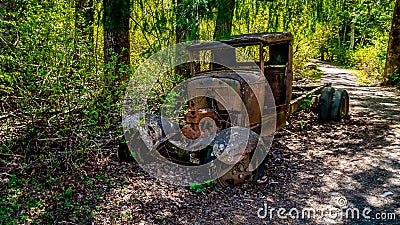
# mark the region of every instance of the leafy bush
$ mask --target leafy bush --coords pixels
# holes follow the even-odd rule
[[[367,77],[373,81],[381,80],[384,72],[385,66],[386,55],[387,45],[386,46],[387,40],[382,40],[385,38],[380,38],[382,39],[374,40],[373,44],[363,47],[359,47],[352,55],[352,60],[350,63],[350,65],[358,69]]]
[[[90,152],[89,149],[95,149],[101,144],[98,140],[102,138],[113,138],[119,135],[117,127],[120,120],[120,106],[118,101],[123,95],[123,83],[108,84],[103,71],[103,67],[113,69],[115,65],[104,66],[100,57],[94,54],[102,48],[82,42],[76,41],[74,29],[74,4],[67,1],[62,1],[58,3],[22,1],[17,24],[15,29],[18,33],[19,43],[8,48],[0,48],[0,83],[1,105],[5,119],[1,121],[0,129],[2,133],[0,152],[25,155],[28,162],[40,156],[53,160],[58,154],[65,161],[79,158]],[[125,72],[131,73],[129,66]]]
[[[319,49],[315,45],[311,44],[313,42],[306,38],[305,38],[301,40],[300,40],[295,44],[293,58],[293,64],[294,80],[297,80],[305,78],[309,79],[313,78],[313,76],[316,71],[311,69],[307,67],[307,65],[312,59],[317,58],[319,53]]]

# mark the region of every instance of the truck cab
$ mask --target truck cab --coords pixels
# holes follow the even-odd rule
[[[188,48],[190,55],[190,75],[192,79],[199,77],[215,78],[189,88],[189,110],[185,116],[187,124],[183,127],[182,132],[187,138],[197,139],[200,135],[199,121],[206,117],[215,119],[218,126],[222,129],[233,125],[250,127],[251,130],[261,135],[271,135],[275,130],[284,127],[292,94],[292,82],[293,78],[292,67],[292,33],[282,32],[280,33],[263,33],[237,36],[227,40],[212,42],[203,42],[191,44]],[[230,95],[221,91],[211,90],[210,87],[218,87],[221,80],[237,92],[243,104],[236,98],[232,100]],[[248,112],[248,121],[239,121],[235,123],[227,115],[235,111],[239,114],[244,111]],[[210,91],[218,92],[218,96],[223,98],[224,105],[217,99],[206,97]],[[198,96],[191,99],[190,96]],[[263,122],[266,126],[260,126]]]

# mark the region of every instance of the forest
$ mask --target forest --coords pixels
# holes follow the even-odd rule
[[[201,195],[227,191],[203,185],[201,190],[194,187],[188,189],[175,187],[172,192],[142,171],[133,161],[126,149],[121,122],[123,100],[127,85],[141,64],[154,54],[176,43],[189,43],[195,40],[217,40],[228,39],[237,35],[270,32],[291,32],[293,36],[293,81],[318,81],[323,73],[309,63],[321,62],[347,69],[356,77],[358,85],[371,88],[386,87],[396,89],[400,84],[400,0],[102,0],[0,0],[0,165],[1,169],[0,224],[37,224],[64,223],[78,224],[95,223],[151,223],[186,223],[177,219],[156,213],[147,208],[160,206],[166,212],[169,206],[160,203],[161,199],[149,205],[145,204],[146,193],[154,189],[162,190],[173,199],[189,198],[193,201],[201,201]],[[154,97],[150,103],[155,108],[166,101],[168,91],[188,77],[189,70],[184,66],[170,72],[158,81],[159,89],[154,90]],[[143,209],[143,215],[150,219],[135,217],[138,211],[128,213],[121,209],[124,201]],[[348,122],[355,127],[368,126],[368,118]],[[126,191],[142,193],[144,197],[125,199]],[[306,119],[299,119],[300,132],[308,129]],[[230,221],[222,224],[249,224],[250,222]],[[132,185],[141,190],[123,188],[127,185]],[[229,189],[226,193],[235,193],[235,189]],[[347,126],[346,122],[340,122],[341,127]],[[185,197],[174,195],[182,192]],[[201,224],[210,222],[208,217]],[[150,195],[156,199],[158,194]],[[189,206],[195,208],[195,202]]]

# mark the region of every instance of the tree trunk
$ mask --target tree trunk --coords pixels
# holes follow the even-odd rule
[[[200,13],[198,7],[198,3],[194,1],[190,2],[190,1],[185,3],[183,0],[176,0],[175,5],[176,3],[176,10],[175,14],[176,24],[175,32],[176,36],[176,43],[187,41],[195,40],[199,38],[200,23],[199,21]]]
[[[78,61],[82,59],[82,54],[86,54],[92,57],[93,53],[93,49],[94,35],[93,37],[94,30],[93,25],[94,21],[94,17],[93,0],[75,0],[75,18],[74,25],[75,23],[74,44],[75,49],[74,58],[77,62]],[[80,51],[80,49],[84,50],[85,52]],[[79,65],[78,62],[75,66]],[[87,65],[90,66],[90,64]]]
[[[184,5],[184,0],[175,0],[176,7],[175,18],[177,22],[175,27],[176,43],[179,43],[187,41],[195,40],[199,38],[200,23],[199,22],[199,12],[194,10],[197,10],[196,3],[189,3],[193,5]],[[190,63],[185,63],[180,65],[175,68],[175,73],[181,75],[184,79],[189,78],[190,72]]]
[[[183,26],[177,23],[175,30],[176,39],[176,43],[180,43],[184,41],[185,39],[185,30]],[[183,8],[183,0],[176,0],[176,8],[175,17],[176,21],[180,21],[179,20],[182,15],[180,13],[182,12]]]
[[[93,44],[93,29],[94,17],[93,0],[75,0],[75,37],[74,42],[75,46],[80,44],[91,45]]]
[[[104,38],[104,65],[114,65],[116,66],[110,66],[111,69],[106,69],[105,73],[107,77],[109,85],[113,85],[117,81],[122,81],[128,78],[126,72],[119,72],[123,65],[130,65],[130,49],[129,28],[130,6],[130,0],[103,0],[103,4],[104,12],[103,16]],[[115,58],[112,56],[118,56]]]
[[[15,50],[19,43],[19,38],[18,29],[12,25],[12,21],[16,21],[18,19],[12,14],[17,11],[17,0],[12,0],[4,1],[0,0],[0,55],[3,54],[8,55]],[[15,69],[8,65],[7,60],[0,60],[0,69],[2,66],[5,72],[11,72]],[[0,83],[0,92],[3,85]]]
[[[399,72],[400,66],[400,0],[396,0],[395,8],[393,13],[391,30],[389,35],[389,39],[388,46],[386,62],[384,74],[384,85],[389,85],[394,83],[395,77],[400,79],[400,70]]]
[[[219,39],[230,36],[232,28],[233,16],[234,16],[235,0],[220,0],[222,1],[217,1],[218,5],[218,11],[214,35],[213,39]]]
[[[16,31],[10,22],[16,20],[16,19],[13,15],[12,17],[12,12],[15,12],[17,9],[16,0],[11,0],[7,1],[0,1],[0,12],[5,12],[0,15],[0,21],[5,21],[1,23],[0,24],[0,47],[1,49],[6,48],[10,50],[14,48],[18,43],[19,41],[19,37]]]
[[[351,38],[350,42],[351,41],[349,49],[352,50],[354,50],[355,42],[355,23],[356,23],[354,19],[351,23]]]
[[[325,43],[324,42],[326,41],[322,40],[320,49],[321,57],[321,61],[325,61]]]

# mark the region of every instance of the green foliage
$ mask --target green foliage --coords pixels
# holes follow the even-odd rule
[[[314,73],[317,71],[313,70],[308,69],[306,65],[311,59],[319,57],[318,56],[318,50],[313,43],[312,39],[306,38],[302,40],[297,41],[294,46],[293,64],[293,68],[295,79],[306,78],[312,78]]]
[[[300,105],[300,109],[304,110],[311,106],[312,104],[312,100],[310,99],[304,99],[302,104]]]
[[[388,74],[389,77],[391,81],[395,84],[399,85],[400,83],[400,77],[399,68],[395,68],[395,70],[391,73]]]
[[[294,47],[294,74],[296,79],[310,76],[304,66],[311,59],[319,58],[321,54],[321,48],[324,44],[325,60],[341,62],[341,64],[353,66],[364,65],[368,68],[367,76],[371,76],[372,79],[382,77],[382,62],[387,49],[387,39],[389,32],[394,1],[390,0],[379,1],[375,0],[360,1],[362,0],[340,1],[327,0],[309,1],[279,0],[270,2],[251,0],[237,2],[233,32],[235,34],[284,30],[293,32],[295,38]],[[356,49],[350,51],[351,23],[355,23],[355,33],[354,38]],[[367,54],[371,60],[367,61],[367,56],[361,56]]]
[[[361,70],[364,75],[372,80],[375,80],[375,82],[382,79],[384,71],[386,59],[386,51],[387,47],[385,44],[387,41],[387,37],[383,37],[377,40],[374,40],[372,44],[367,46],[356,49],[352,55],[352,60],[351,65],[360,70]]]
[[[300,129],[303,130],[304,130],[305,124],[301,119],[299,122]]]
[[[202,184],[198,183],[195,182],[195,183],[190,184],[189,189],[191,191],[196,193],[205,192],[207,191],[207,188],[212,186],[213,182],[214,181],[208,180],[206,181]]]
[[[236,1],[232,31],[232,35],[257,32],[290,31],[294,34],[295,39],[294,46],[294,71],[295,79],[310,77],[304,67],[310,60],[321,57],[321,48],[324,44],[325,59],[331,61],[337,61],[342,64],[355,66],[354,61],[360,62],[360,57],[353,59],[354,52],[365,48],[373,59],[379,58],[381,62],[382,52],[386,52],[387,42],[394,1],[390,0],[379,1],[375,0],[363,1],[359,0],[343,1],[324,0],[313,1],[303,0],[299,1],[291,0],[262,1],[254,0]],[[180,8],[173,5],[173,2],[148,1],[144,2],[140,1],[133,3],[133,36],[134,41],[139,50],[133,52],[133,58],[137,58],[137,62],[141,61],[140,57],[147,56],[165,46],[174,43],[175,39],[174,27],[178,29],[186,29],[197,33],[185,34],[186,40],[190,40],[197,37],[204,40],[209,40],[213,37],[217,6],[213,0],[183,0]],[[355,50],[350,50],[351,34],[351,23],[355,23]],[[380,68],[375,62],[371,62],[369,74],[381,74]],[[369,48],[374,45],[375,50]],[[177,18],[175,15],[178,9]]]
[[[93,140],[109,135],[118,136],[117,129],[121,108],[117,101],[123,94],[123,83],[110,87],[104,78],[102,60],[101,56],[92,54],[93,51],[98,52],[102,48],[96,42],[91,44],[75,42],[74,23],[74,4],[69,1],[59,1],[57,5],[50,2],[21,1],[19,7],[17,29],[20,42],[11,49],[0,48],[0,77],[2,101],[7,102],[4,106],[7,112],[12,112],[10,119],[2,123],[2,130],[6,129],[9,133],[5,143],[0,148],[0,152],[8,151],[15,148],[16,143],[20,146],[15,153],[25,155],[28,151],[31,158],[41,155],[51,159],[56,157],[50,149],[63,152],[64,160],[80,157],[91,148],[95,150],[97,146],[93,144]],[[106,68],[113,70],[116,65],[107,65]],[[130,66],[123,68],[130,74]],[[7,139],[13,137],[19,137],[19,139]],[[95,18],[99,17],[98,10]],[[58,142],[47,141],[54,139]]]
[[[174,43],[175,42],[174,33],[174,6],[171,1],[163,1],[159,0],[151,1],[140,0],[132,2],[132,13],[131,18],[133,22],[131,29],[131,39],[132,37],[131,45],[134,50],[131,54],[131,59],[134,66],[137,63],[141,62],[148,57],[162,48]]]

